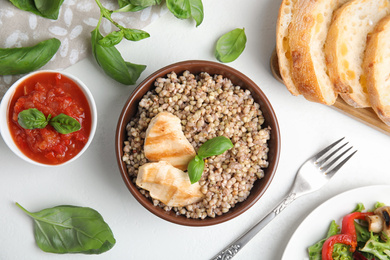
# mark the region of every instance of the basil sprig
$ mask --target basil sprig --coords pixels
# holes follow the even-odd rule
[[[52,119],[50,113],[46,119],[45,115],[42,112],[35,108],[31,108],[26,110],[21,111],[18,115],[18,122],[20,126],[26,129],[44,129],[49,123],[58,132],[62,134],[68,134],[80,130],[81,126],[79,122],[74,118],[62,113],[53,118]]]
[[[230,139],[229,139],[224,136],[220,136],[209,140],[202,144],[198,150],[197,154],[189,163],[187,169],[191,184],[195,183],[199,181],[202,175],[204,168],[204,163],[203,159],[213,156],[219,155],[232,148],[233,148],[233,145]]]
[[[216,44],[215,57],[221,62],[226,63],[231,62],[237,59],[241,54],[244,50],[246,45],[247,40],[244,28],[242,29],[237,28],[225,34],[219,38]]]
[[[32,213],[23,208],[19,203],[15,204],[34,220],[34,232],[35,240],[40,249],[46,252],[55,253],[72,253],[95,254],[100,254],[109,250],[115,245],[116,241],[110,228],[99,213],[95,210],[91,208],[66,205],[45,209],[38,212]]]
[[[31,47],[13,48],[0,48],[0,75],[10,75],[23,74],[31,72],[40,68],[48,62],[54,55],[58,50],[61,44],[59,40],[55,38],[50,38],[52,39],[45,40]]]
[[[55,20],[58,19],[59,11],[62,4],[64,0],[10,0],[11,3],[18,8],[22,10],[31,12],[42,17]]]

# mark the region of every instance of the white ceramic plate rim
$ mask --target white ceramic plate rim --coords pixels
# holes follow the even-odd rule
[[[301,260],[308,260],[307,247],[313,244],[324,237],[326,235],[330,222],[333,220],[340,224],[342,217],[354,209],[357,203],[363,203],[367,210],[374,206],[376,202],[382,202],[388,205],[390,204],[390,185],[374,185],[354,189],[344,192],[331,198],[319,206],[308,215],[297,228],[289,241],[282,257],[282,260],[288,260],[292,259]]]
[[[3,97],[0,104],[0,132],[3,138],[8,147],[19,157],[24,160],[30,163],[41,166],[50,167],[55,167],[67,164],[75,160],[81,156],[87,149],[91,143],[96,131],[97,123],[97,111],[96,104],[92,95],[92,94],[88,88],[81,80],[70,74],[66,72],[61,71],[49,70],[40,70],[28,74],[17,80],[7,91]],[[8,116],[9,102],[12,98],[18,86],[22,82],[27,78],[33,75],[47,72],[52,73],[59,73],[69,78],[75,82],[85,94],[91,110],[92,122],[89,138],[86,144],[80,152],[76,156],[69,160],[61,164],[53,165],[49,165],[40,163],[33,160],[29,158],[21,152],[14,142],[12,137],[9,131],[8,124]]]

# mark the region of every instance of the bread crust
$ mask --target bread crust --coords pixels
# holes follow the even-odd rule
[[[319,0],[315,1],[307,0],[297,0],[296,7],[289,30],[289,41],[292,58],[292,75],[293,81],[301,94],[308,100],[328,105],[334,104],[337,96],[329,77],[326,72],[326,67],[325,56],[323,52],[323,47],[333,11],[338,7],[338,0]]]
[[[340,96],[350,105],[358,108],[369,107],[370,103],[366,87],[366,77],[364,74],[362,66],[364,54],[366,47],[366,39],[378,21],[389,13],[390,7],[388,0],[353,0],[340,7],[334,14],[325,45],[325,52],[330,78],[335,87],[336,91],[340,92]]]
[[[377,24],[368,41],[363,64],[363,68],[367,78],[367,87],[369,99],[372,107],[382,121],[388,125],[390,125],[390,73],[389,69],[390,59],[390,16],[386,16]]]
[[[292,72],[291,74],[292,66],[291,53],[289,43],[289,38],[288,29],[291,23],[294,10],[296,2],[296,0],[283,0],[280,6],[279,11],[276,28],[276,50],[278,58],[279,66],[279,70],[285,85],[292,95],[296,96],[300,94],[292,79]]]

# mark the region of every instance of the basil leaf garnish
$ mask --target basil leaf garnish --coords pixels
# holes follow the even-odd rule
[[[123,28],[122,31],[124,35],[124,37],[128,40],[133,41],[137,41],[150,37],[150,34],[142,30],[126,28]]]
[[[75,119],[65,114],[60,114],[52,118],[49,122],[49,124],[54,127],[56,131],[62,134],[68,134],[77,131],[81,129],[81,126],[79,122]]]
[[[234,146],[233,145],[230,139],[229,139],[224,136],[220,136],[209,140],[205,142],[205,143],[201,145],[198,151],[198,155],[200,158],[204,158],[222,154],[223,153],[229,149],[230,149]]]
[[[130,63],[126,63],[122,57],[119,51],[113,46],[109,47],[105,47],[99,44],[99,40],[103,38],[103,37],[100,33],[98,28],[96,28],[91,32],[91,36],[92,48],[93,54],[97,62],[107,75],[119,82],[126,85],[131,85],[135,84],[140,75],[146,66],[142,65],[138,65]]]
[[[38,10],[43,17],[55,20],[58,19],[59,11],[62,4],[64,0],[34,0],[35,5]]]
[[[195,156],[189,163],[187,169],[191,184],[193,184],[199,181],[202,175],[204,168],[204,163],[203,159],[198,156]]]
[[[202,175],[204,169],[204,165],[205,165],[203,160],[204,158],[222,154],[227,150],[233,147],[231,140],[223,136],[219,136],[209,140],[202,144],[199,149],[197,154],[189,163],[187,167],[187,171],[191,182],[191,184],[195,183],[199,181]]]
[[[202,0],[190,0],[191,11],[191,15],[192,17],[196,22],[196,27],[197,27],[203,22],[204,14]]]
[[[189,0],[166,0],[166,4],[171,13],[180,19],[187,19],[191,17],[191,6]]]
[[[22,10],[30,12],[43,17],[46,18],[55,20],[58,19],[59,11],[60,8],[63,2],[63,0],[10,0],[11,3],[18,8]]]
[[[242,29],[235,29],[225,34],[218,39],[216,46],[215,53],[215,57],[221,62],[226,63],[231,62],[237,59],[241,54],[245,48],[247,39],[244,28]]]
[[[122,40],[124,36],[124,33],[121,31],[113,31],[98,41],[99,44],[105,47],[110,47],[119,44]]]
[[[21,111],[18,115],[18,122],[20,126],[26,129],[40,129],[45,128],[48,123],[48,121],[50,118],[50,116],[47,120],[45,116],[42,112],[35,108],[31,108],[26,110]]]
[[[31,72],[40,68],[48,62],[52,58],[59,48],[61,43],[57,38],[53,38],[48,40],[43,41],[34,46],[30,47],[16,48],[8,48],[0,49],[0,75],[10,75],[23,74]]]
[[[72,253],[99,254],[108,251],[115,245],[116,241],[110,228],[99,213],[95,210],[91,208],[66,205],[45,209],[38,212],[32,213],[23,208],[19,203],[15,204],[34,220],[34,234],[37,245],[45,252],[58,253]]]

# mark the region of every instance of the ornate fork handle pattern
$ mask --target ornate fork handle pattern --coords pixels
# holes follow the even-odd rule
[[[236,244],[233,244],[227,248],[214,258],[214,260],[227,260],[231,259],[238,253],[241,248],[241,246]]]
[[[280,213],[290,204],[297,198],[297,193],[293,192],[292,192],[287,196],[285,198],[273,211],[275,214],[276,215],[278,215]]]

